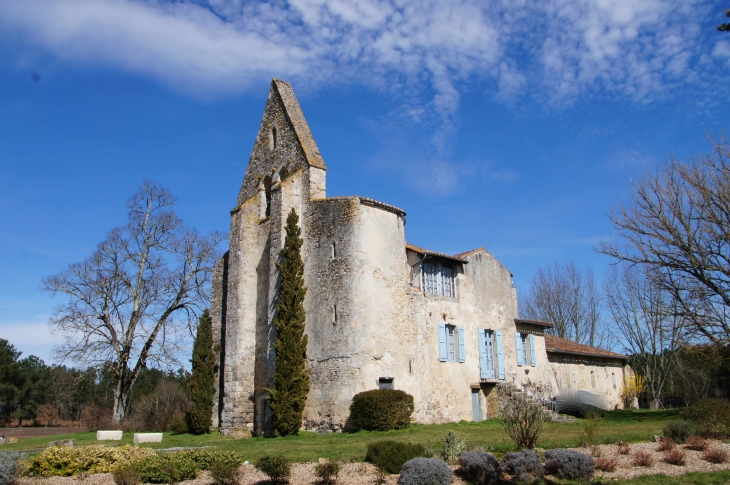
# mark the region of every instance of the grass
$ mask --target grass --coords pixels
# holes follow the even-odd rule
[[[368,443],[376,440],[389,439],[423,443],[440,451],[442,439],[448,431],[454,431],[469,444],[482,446],[499,454],[515,450],[514,443],[508,438],[499,422],[494,419],[478,423],[466,422],[431,425],[416,425],[404,430],[381,432],[336,433],[322,434],[303,432],[298,436],[268,439],[264,438],[238,439],[221,436],[216,433],[200,436],[165,432],[162,444],[144,444],[154,448],[213,446],[221,450],[232,450],[241,453],[246,460],[252,461],[264,454],[282,454],[294,462],[314,462],[321,458],[336,460],[363,460]],[[679,418],[678,411],[613,411],[605,413],[598,431],[598,441],[602,443],[612,443],[618,440],[629,442],[649,441],[655,435],[659,435],[666,421]],[[578,446],[582,420],[576,420],[576,424],[548,424],[537,446],[543,448],[570,447]],[[63,439],[75,439],[78,445],[98,444],[95,433],[91,432],[36,438],[25,438],[14,444],[3,445],[3,450],[35,450],[45,448],[47,442]],[[121,444],[132,444],[133,433],[125,433]],[[120,442],[103,442],[113,446]]]
[[[594,484],[609,483],[612,485],[727,485],[730,481],[730,470],[724,470],[715,472],[694,472],[672,477],[663,474],[655,475],[645,475],[633,479],[621,480],[612,480],[609,482],[602,482],[599,480],[594,480]],[[563,480],[543,480],[543,485],[577,485],[583,482]]]

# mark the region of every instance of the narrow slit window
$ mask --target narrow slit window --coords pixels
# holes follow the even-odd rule
[[[272,150],[275,150],[277,147],[277,132],[276,127],[272,127],[272,140],[271,147],[272,145]]]

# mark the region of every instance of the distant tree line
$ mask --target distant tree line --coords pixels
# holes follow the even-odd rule
[[[21,358],[21,353],[5,339],[0,339],[0,422],[5,426],[37,425],[44,426],[75,425],[97,428],[111,425],[114,396],[114,371],[109,364],[96,368],[79,369],[58,365],[48,365],[36,356]],[[143,368],[131,395],[130,413],[122,424],[124,429],[147,430],[169,430],[176,426],[180,427],[190,406],[189,372],[183,369],[165,372],[161,370]]]
[[[673,158],[666,164],[658,165],[633,184],[628,195],[628,201],[608,214],[618,237],[599,245],[596,250],[612,259],[601,288],[596,282],[592,271],[569,262],[539,269],[520,303],[520,316],[553,322],[552,334],[586,344],[620,350],[631,357],[630,364],[646,380],[645,400],[673,404],[690,403],[705,397],[730,397],[730,144],[724,135],[719,141],[711,139],[712,151],[686,162]]]

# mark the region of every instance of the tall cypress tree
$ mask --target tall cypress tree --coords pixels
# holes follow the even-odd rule
[[[274,322],[277,333],[275,344],[276,360],[273,389],[265,389],[269,394],[268,399],[272,412],[272,423],[275,436],[297,435],[301,425],[303,412],[310,386],[309,371],[306,367],[306,350],[308,339],[304,333],[305,325],[305,312],[303,304],[307,289],[304,285],[304,266],[301,254],[302,239],[296,212],[293,207],[287,218],[285,243],[282,253],[282,261],[276,265],[280,273],[281,284],[277,306],[277,316]]]
[[[192,362],[192,373],[189,384],[191,395],[191,410],[188,416],[188,424],[189,432],[193,434],[200,434],[209,433],[212,423],[213,400],[215,391],[214,385],[215,369],[216,362],[212,336],[212,323],[208,310],[205,310],[200,318],[193,347]]]

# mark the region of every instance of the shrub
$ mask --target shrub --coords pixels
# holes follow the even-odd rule
[[[443,460],[436,458],[431,458],[417,457],[408,461],[402,466],[398,480],[398,485],[447,485],[451,483],[452,477],[452,471]]]
[[[711,398],[701,400],[696,404],[682,411],[681,415],[684,419],[692,422],[696,428],[698,433],[705,437],[712,438],[724,438],[730,436],[730,400]]]
[[[260,471],[268,476],[274,483],[287,483],[291,473],[291,466],[287,459],[283,456],[272,456],[264,455],[257,460],[255,467]]]
[[[630,452],[630,446],[626,443],[622,441],[618,441],[620,442],[617,442],[617,450],[618,454],[624,455],[628,455]]]
[[[377,389],[359,393],[355,395],[350,407],[350,424],[355,429],[382,431],[394,429],[402,429],[409,426],[414,408],[414,397],[400,390],[384,389]]]
[[[665,452],[663,458],[664,462],[679,466],[684,466],[686,463],[686,452],[678,448],[674,448]]]
[[[533,482],[541,479],[544,474],[544,470],[539,457],[533,450],[525,449],[519,452],[514,452],[506,453],[502,459],[501,464],[502,471],[512,476],[517,482]]]
[[[650,467],[653,465],[654,461],[651,454],[645,451],[639,451],[635,453],[632,462],[632,466],[643,467]]]
[[[659,445],[657,447],[657,451],[667,451],[672,449],[676,447],[678,445],[677,444],[674,439],[673,439],[669,437],[664,437],[659,441]]]
[[[664,427],[663,430],[664,437],[672,438],[676,443],[683,444],[687,438],[693,435],[694,431],[692,423],[685,421],[676,420],[668,422]]]
[[[618,465],[617,459],[613,457],[606,457],[604,458],[599,458],[595,460],[595,468],[601,471],[607,472],[611,472],[615,471]]]
[[[372,463],[384,471],[391,474],[398,474],[402,466],[408,461],[418,457],[423,457],[427,454],[423,445],[412,443],[387,440],[382,440],[368,444],[365,461]]]
[[[489,484],[499,479],[500,475],[499,461],[492,455],[485,452],[474,451],[462,453],[458,461],[460,467],[459,472],[466,480],[476,484]]]
[[[593,445],[597,442],[598,436],[598,431],[602,417],[599,413],[592,411],[587,413],[585,419],[582,424],[582,430],[580,436],[581,445],[589,446]]]
[[[692,450],[699,451],[703,451],[707,448],[708,444],[707,440],[700,436],[691,436],[686,440],[685,447]]]
[[[126,465],[121,467],[120,467],[113,471],[112,474],[115,485],[137,485],[141,484],[142,479],[140,474],[136,467],[132,465]]]
[[[324,485],[331,485],[336,483],[340,470],[340,466],[338,462],[333,462],[328,460],[322,463],[318,463],[315,467],[315,473],[320,482]]]
[[[728,453],[720,448],[715,448],[709,447],[703,452],[702,459],[711,463],[719,464],[724,463],[728,461]]]
[[[224,463],[239,466],[243,463],[243,459],[241,455],[236,452],[232,451],[204,450],[191,450],[181,452],[191,457],[199,470],[210,470],[218,463]]]
[[[116,447],[110,447],[103,445],[94,445],[85,447],[66,447],[56,446],[47,448],[30,459],[27,464],[27,473],[39,477],[62,476],[71,476],[84,472],[93,473],[105,473],[110,472],[119,467],[156,457],[157,453],[150,448],[127,445]]]
[[[443,440],[443,450],[440,457],[447,461],[454,461],[464,452],[466,445],[464,441],[460,439],[458,435],[453,431],[448,431]]]
[[[18,469],[18,460],[24,456],[17,452],[9,452],[5,451],[0,453],[0,485],[13,485],[16,481],[17,477],[16,473]]]
[[[592,476],[595,470],[594,459],[589,456],[574,450],[562,449],[552,449],[545,452],[545,472],[562,479],[588,481]]]
[[[222,461],[214,464],[210,469],[211,477],[217,485],[238,485],[242,477],[242,474],[240,468],[240,464]]]
[[[141,460],[135,465],[144,483],[158,483],[173,484],[184,480],[188,480],[196,478],[200,468],[195,460],[195,453],[182,451],[184,452],[161,454]]]
[[[514,396],[506,389],[499,387],[497,389],[500,406],[500,420],[507,434],[516,444],[518,448],[526,448],[530,449],[534,448],[543,427],[550,419],[540,406],[529,402],[521,397]]]

